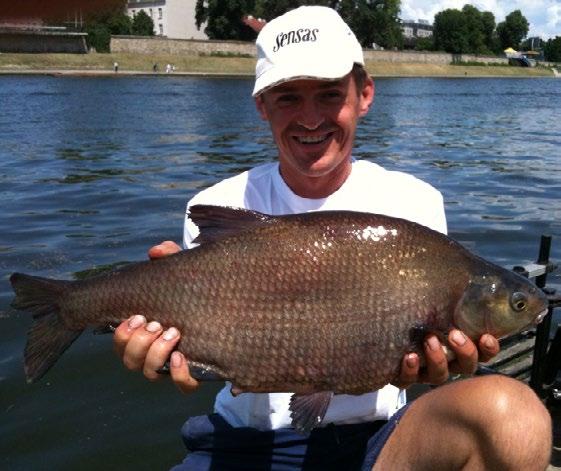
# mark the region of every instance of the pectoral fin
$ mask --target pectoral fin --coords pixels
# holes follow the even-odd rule
[[[291,412],[292,424],[297,432],[305,433],[309,432],[321,423],[334,393],[327,391],[306,395],[296,394],[292,395],[289,408]]]

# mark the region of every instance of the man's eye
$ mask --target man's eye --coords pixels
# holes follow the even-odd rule
[[[277,98],[277,101],[282,104],[286,104],[293,103],[297,101],[297,97],[294,95],[282,95]]]
[[[332,90],[334,91],[328,91],[324,94],[324,98],[328,100],[337,100],[341,98],[342,97],[342,93],[341,92],[337,90]]]

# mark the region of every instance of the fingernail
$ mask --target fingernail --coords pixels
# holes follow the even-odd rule
[[[437,338],[436,336],[429,336],[426,341],[427,346],[428,346],[431,351],[438,351],[440,348],[440,343]]]
[[[170,360],[171,366],[176,367],[177,367],[181,366],[183,358],[183,355],[180,353],[176,351],[171,354],[171,358]]]
[[[147,324],[145,328],[146,328],[147,331],[152,333],[159,332],[157,331],[161,330],[161,324],[155,321],[151,321],[151,322]]]
[[[172,327],[171,327],[163,333],[162,338],[167,341],[169,341],[177,337],[178,333],[178,331],[176,328]]]
[[[492,349],[495,347],[495,343],[492,338],[491,338],[487,336],[483,338],[483,344],[486,348],[491,349]]]
[[[416,355],[412,354],[407,354],[406,357],[405,362],[406,360],[406,365],[410,368],[415,368],[416,366]]]
[[[128,325],[130,329],[135,329],[139,327],[145,323],[146,319],[141,315],[133,315],[129,320]]]
[[[450,338],[451,341],[458,346],[462,346],[465,345],[466,341],[466,337],[465,336],[462,332],[457,330],[453,330],[451,333]]]

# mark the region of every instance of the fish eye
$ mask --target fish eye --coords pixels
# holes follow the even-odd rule
[[[525,310],[527,305],[527,298],[525,294],[520,292],[514,292],[510,300],[510,304],[514,311],[519,312]]]

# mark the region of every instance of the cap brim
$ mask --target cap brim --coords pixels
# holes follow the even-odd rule
[[[326,81],[339,79],[351,72],[354,63],[352,60],[347,62],[341,61],[338,67],[331,61],[323,61],[314,63],[302,64],[297,64],[287,67],[274,67],[266,71],[256,78],[252,96],[256,96],[273,87],[279,84],[301,79],[326,80]]]

